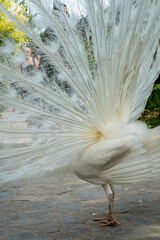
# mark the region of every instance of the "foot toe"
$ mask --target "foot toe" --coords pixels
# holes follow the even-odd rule
[[[104,223],[105,224],[100,224],[100,227],[111,226],[121,225],[120,224],[118,221],[114,220],[115,221],[109,220],[107,221],[100,221],[100,223]]]

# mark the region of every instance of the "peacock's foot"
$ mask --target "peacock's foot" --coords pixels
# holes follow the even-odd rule
[[[115,218],[109,218],[111,219],[102,220],[99,222],[104,224],[100,224],[101,227],[110,226],[114,226],[119,225],[121,224],[117,221],[116,220]]]
[[[114,226],[119,225],[121,224],[117,221],[116,220],[114,217],[109,216],[105,218],[95,218],[92,220],[97,221],[101,222],[99,223],[104,223],[99,225],[102,227],[109,226]]]

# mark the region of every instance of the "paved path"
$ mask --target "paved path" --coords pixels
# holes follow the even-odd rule
[[[5,185],[0,189],[0,240],[61,240],[65,239],[70,240],[74,239],[79,240],[97,240],[101,239],[110,240],[160,240],[160,180],[152,183],[137,184],[131,187],[117,187],[115,204],[116,218],[121,224],[121,226],[100,228],[99,223],[91,220],[95,217],[105,217],[108,206],[108,202],[103,191],[100,186],[95,186],[77,179],[76,177],[65,176],[63,177],[54,177],[51,179],[32,180],[32,182],[25,182],[13,183]]]

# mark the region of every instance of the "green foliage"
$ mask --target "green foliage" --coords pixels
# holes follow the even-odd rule
[[[155,84],[152,92],[148,100],[146,107],[146,109],[151,110],[155,110],[160,111],[160,84]]]
[[[144,120],[145,122],[149,127],[149,128],[153,128],[159,126],[160,124],[160,116],[159,116],[155,118],[146,119]]]
[[[159,77],[154,85],[153,90],[149,98],[145,109],[141,117],[140,116],[140,120],[144,121],[150,127],[148,128],[153,128],[160,125],[160,77]]]
[[[5,37],[8,38],[13,38],[17,45],[17,47],[19,43],[26,43],[27,39],[27,36],[17,28],[13,22],[6,16],[1,12],[0,13],[0,35]],[[20,1],[14,0],[9,0],[11,1],[5,0],[0,0],[0,3],[9,11],[15,15],[20,22],[24,24],[24,23],[28,21],[29,19],[24,2],[25,1],[18,2]],[[0,42],[1,45],[3,41],[1,37]]]

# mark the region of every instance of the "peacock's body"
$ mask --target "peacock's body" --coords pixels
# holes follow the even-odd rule
[[[23,74],[19,69],[23,56],[21,50],[17,56],[13,55],[11,43],[6,42],[6,46],[2,48],[3,52],[7,52],[5,60],[1,61],[0,68],[0,78],[12,86],[9,91],[1,93],[1,105],[19,110],[26,120],[27,128],[8,128],[1,125],[0,130],[3,137],[8,142],[23,138],[29,138],[33,140],[27,146],[16,149],[10,145],[10,149],[1,149],[0,157],[1,165],[0,181],[4,182],[25,177],[48,175],[59,169],[69,169],[82,179],[92,183],[102,185],[110,201],[110,209],[108,217],[102,220],[103,225],[114,225],[118,224],[113,215],[114,185],[130,184],[141,181],[147,178],[158,177],[160,173],[160,127],[150,130],[144,124],[136,121],[142,112],[153,87],[154,82],[157,78],[160,70],[160,50],[159,46],[160,30],[160,1],[152,0],[112,0],[107,8],[104,0],[85,0],[83,10],[86,15],[81,20],[73,13],[67,14],[57,2],[57,8],[49,9],[44,1],[32,0],[31,2],[37,14],[37,28],[48,29],[49,38],[44,41],[28,26],[23,25],[0,4],[0,8],[32,41],[36,45],[43,60],[42,69],[31,75]],[[47,74],[46,71],[48,64],[57,71]],[[23,88],[25,93],[22,97],[15,89]],[[68,91],[62,87],[67,85]],[[77,9],[79,6],[79,1],[77,0]]]

